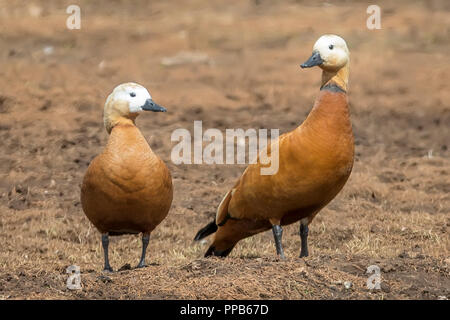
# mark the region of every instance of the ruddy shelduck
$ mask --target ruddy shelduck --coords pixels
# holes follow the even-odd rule
[[[213,233],[215,237],[205,255],[227,256],[239,240],[272,228],[277,253],[281,258],[285,258],[282,245],[282,225],[288,225],[300,221],[301,257],[308,256],[307,238],[309,225],[319,211],[329,203],[340,191],[350,176],[354,159],[354,141],[349,111],[347,93],[349,70],[349,53],[346,43],[341,37],[334,35],[323,35],[314,44],[312,56],[300,67],[307,68],[318,66],[322,69],[322,84],[314,105],[306,120],[294,130],[282,135],[268,146],[269,155],[275,142],[279,146],[279,171],[272,175],[261,175],[260,170],[263,166],[258,158],[255,164],[249,165],[232,189],[227,193],[218,207],[215,220],[200,230],[194,240],[199,240]]]
[[[104,271],[112,271],[108,257],[109,235],[135,234],[142,233],[142,253],[138,267],[144,267],[146,251],[149,241],[150,234],[161,222],[167,215],[172,202],[173,190],[170,172],[164,163],[152,150],[144,137],[135,124],[135,118],[143,111],[163,112],[167,110],[153,101],[150,94],[143,86],[135,83],[125,83],[116,87],[107,99],[104,108],[104,125],[109,135],[108,143],[102,153],[93,159],[88,168],[83,180],[81,191],[81,202],[85,214],[102,235],[102,244],[104,252]]]

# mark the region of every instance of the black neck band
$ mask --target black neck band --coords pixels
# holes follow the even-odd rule
[[[328,83],[320,88],[320,90],[327,90],[333,92],[339,92],[346,93],[346,91],[336,84],[334,83]]]

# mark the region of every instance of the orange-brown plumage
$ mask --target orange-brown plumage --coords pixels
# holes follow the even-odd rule
[[[261,175],[261,162],[249,165],[235,185],[227,194],[218,209],[215,221],[217,227],[211,224],[208,232],[200,232],[195,239],[200,239],[217,229],[214,239],[206,255],[214,254],[221,256],[227,255],[238,241],[244,238],[269,229],[274,226],[280,226],[275,232],[281,233],[281,226],[301,220],[302,225],[307,227],[317,213],[335,197],[345,184],[351,172],[354,154],[354,142],[347,100],[345,75],[348,75],[348,64],[334,72],[334,76],[327,77],[311,111],[306,120],[294,130],[279,137],[277,141],[279,149],[279,171],[272,175]],[[277,250],[283,256],[281,245]],[[340,81],[343,74],[345,82]],[[306,248],[303,255],[307,255]]]
[[[102,241],[105,252],[105,270],[112,271],[108,259],[108,236],[135,233],[143,233],[143,250],[139,267],[144,266],[145,253],[150,234],[168,214],[172,202],[173,194],[171,175],[166,165],[152,150],[144,137],[135,125],[134,121],[140,111],[144,110],[155,111],[165,111],[165,109],[155,104],[145,88],[133,83],[127,83],[117,87],[109,97],[105,105],[104,118],[105,126],[110,135],[107,144],[102,153],[95,157],[89,166],[83,180],[81,191],[81,201],[83,209],[87,217],[102,234]]]
[[[119,124],[112,129],[108,143],[103,152],[92,161],[84,178],[81,191],[81,199],[84,212],[89,219],[101,233],[149,233],[167,216],[172,200],[173,193],[171,177],[168,169],[159,157],[152,151],[147,142],[137,127],[133,124]]]

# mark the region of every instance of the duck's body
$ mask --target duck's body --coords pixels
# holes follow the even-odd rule
[[[199,231],[196,238],[198,240],[216,231],[215,237],[206,255],[226,256],[239,240],[269,229],[273,227],[278,254],[284,257],[281,245],[281,226],[301,221],[302,256],[308,255],[306,241],[309,224],[318,212],[332,200],[344,186],[352,170],[354,153],[354,143],[347,98],[346,89],[337,76],[325,80],[313,108],[305,121],[294,130],[281,136],[274,143],[278,143],[279,163],[279,171],[272,175],[261,175],[261,164],[259,160],[254,165],[249,165],[235,185],[226,195],[219,206],[215,221]],[[339,75],[348,74],[348,69],[343,69]]]
[[[108,143],[102,153],[95,157],[89,166],[83,180],[81,191],[81,201],[84,212],[88,218],[101,233],[105,257],[105,271],[112,271],[108,257],[109,235],[116,235],[142,233],[143,250],[138,267],[145,267],[145,256],[150,234],[161,222],[167,215],[171,205],[173,194],[172,182],[169,170],[159,157],[153,152],[142,134],[135,124],[135,119],[141,111],[166,111],[163,107],[159,106],[153,102],[150,95],[146,89],[136,83],[126,83],[115,88],[112,94],[108,97],[104,110],[104,123],[109,135]]]
[[[353,135],[348,110],[346,94],[341,92],[337,93],[326,90],[322,90],[310,114],[303,124],[294,130],[281,136],[279,140],[279,171],[273,175],[260,175],[261,163],[250,165],[239,180],[237,186],[233,189],[228,211],[233,218],[266,219],[282,220],[282,224],[293,222],[310,215],[313,208],[320,208],[330,201],[342,188],[350,174],[353,162]],[[219,214],[218,223],[222,220]]]
[[[81,201],[85,214],[101,233],[117,234],[138,233],[150,233],[167,215],[172,201],[173,193],[171,177],[167,167],[152,150],[138,128],[133,123],[116,125],[112,130],[106,147],[103,152],[92,161],[84,178],[81,191]]]

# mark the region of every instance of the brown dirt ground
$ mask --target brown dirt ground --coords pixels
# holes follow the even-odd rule
[[[377,1],[382,9],[382,30],[368,31],[366,24],[366,1],[319,2],[315,1],[193,1],[79,1],[82,9],[82,30],[67,30],[65,8],[74,1],[5,1],[0,1],[0,262],[0,297],[6,299],[133,299],[220,299],[437,299],[450,296],[449,214],[450,210],[450,60],[450,6],[448,1]],[[318,91],[321,76],[318,69],[301,70],[298,65],[309,56],[314,41],[323,33],[338,33],[346,39],[352,53],[349,97],[356,140],[356,160],[353,172],[342,193],[317,216],[310,229],[310,258],[299,259],[298,225],[286,226],[283,240],[288,260],[277,261],[271,231],[243,240],[227,259],[201,258],[208,244],[191,242],[197,230],[211,219],[222,197],[246,166],[173,165],[170,160],[171,132],[178,127],[192,129],[194,120],[203,120],[204,128],[280,128],[281,133],[290,131],[304,120]],[[100,236],[81,211],[79,196],[81,179],[91,159],[100,152],[108,138],[102,123],[102,110],[105,98],[115,85],[131,80],[149,87],[154,99],[169,109],[167,114],[144,114],[136,122],[154,149],[171,168],[175,190],[174,201],[167,219],[152,233],[149,255],[150,267],[138,270],[126,270],[103,277]],[[136,265],[140,252],[139,236],[124,236],[111,239],[111,264],[116,269],[127,264]],[[210,61],[169,67],[161,65],[162,58],[174,56],[182,50],[206,53]],[[81,266],[82,290],[66,290],[66,267],[73,264]],[[366,287],[366,268],[374,263],[381,268],[382,290],[369,291]],[[354,283],[350,290],[344,287],[345,280]],[[47,46],[54,48],[52,54],[44,54]]]

